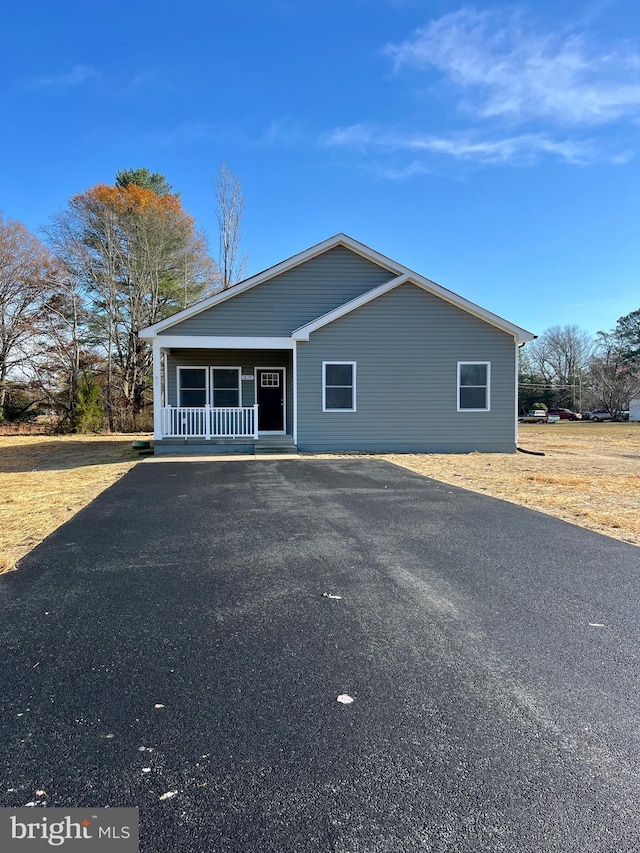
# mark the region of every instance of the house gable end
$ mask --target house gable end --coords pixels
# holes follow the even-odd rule
[[[373,450],[425,448],[433,450],[488,448],[510,453],[514,448],[515,401],[517,350],[512,335],[407,281],[317,330],[297,346],[298,384],[298,443],[302,450],[363,449]],[[457,405],[458,362],[482,362],[490,365],[490,409],[482,412],[460,412]],[[323,365],[327,363],[351,364],[356,381],[352,408],[348,411],[327,413],[322,410]]]
[[[399,287],[408,284],[413,285],[504,332],[513,336],[518,343],[525,343],[535,339],[534,335],[469,301],[425,278],[407,270],[404,274],[398,276],[338,307],[332,311],[293,331],[291,337],[298,341],[308,341],[311,333],[320,329]]]
[[[336,245],[297,265],[262,281],[259,285],[239,291],[234,295],[174,323],[166,324],[156,332],[159,338],[168,336],[289,336],[292,330],[325,314],[394,278],[396,274],[343,245]]]

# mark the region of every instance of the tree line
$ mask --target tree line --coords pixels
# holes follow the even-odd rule
[[[113,185],[100,184],[71,197],[65,207],[52,217],[40,240],[19,222],[0,216],[0,420],[29,420],[45,412],[58,431],[149,429],[150,424],[151,348],[137,337],[138,331],[216,291],[230,287],[244,276],[247,260],[241,249],[241,228],[245,199],[239,180],[222,163],[214,186],[219,238],[217,261],[210,256],[205,239],[164,176],[144,168],[118,171]],[[524,413],[537,402],[583,411],[601,407],[615,415],[629,408],[629,400],[640,395],[640,308],[620,318],[613,330],[594,336],[574,325],[552,327],[520,351],[519,408]]]
[[[614,417],[627,410],[631,399],[640,397],[640,308],[618,319],[613,331],[599,331],[595,337],[575,325],[555,326],[548,329],[535,340],[520,350],[519,391],[519,408],[522,415],[540,401],[550,407],[570,408],[575,411],[584,412],[594,409],[604,409]]]
[[[30,420],[45,413],[57,431],[131,431],[150,427],[151,349],[137,337],[138,331],[216,291],[230,287],[243,276],[247,258],[241,254],[241,225],[245,201],[239,180],[222,163],[214,186],[219,234],[218,262],[210,256],[205,239],[164,176],[144,168],[118,171],[113,185],[100,184],[71,197],[66,206],[52,217],[40,240],[19,222],[0,215],[0,421]]]

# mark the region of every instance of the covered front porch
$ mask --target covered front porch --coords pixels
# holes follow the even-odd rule
[[[253,452],[259,448],[295,448],[294,348],[198,348],[154,346],[154,452]]]

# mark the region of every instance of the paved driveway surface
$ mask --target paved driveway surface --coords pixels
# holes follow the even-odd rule
[[[509,504],[428,480],[385,462],[367,460],[141,464],[28,556],[17,573],[0,579],[0,804],[18,806],[40,798],[52,806],[140,806],[142,851],[149,853],[308,851],[626,851],[639,850],[639,588],[640,550]],[[346,707],[335,700],[342,692],[356,699]]]

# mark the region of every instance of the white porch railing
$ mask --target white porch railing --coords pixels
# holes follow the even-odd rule
[[[245,437],[258,438],[258,405],[247,407],[162,407],[161,412],[161,429],[163,438],[189,438],[196,437],[208,439],[215,438],[236,438]]]

